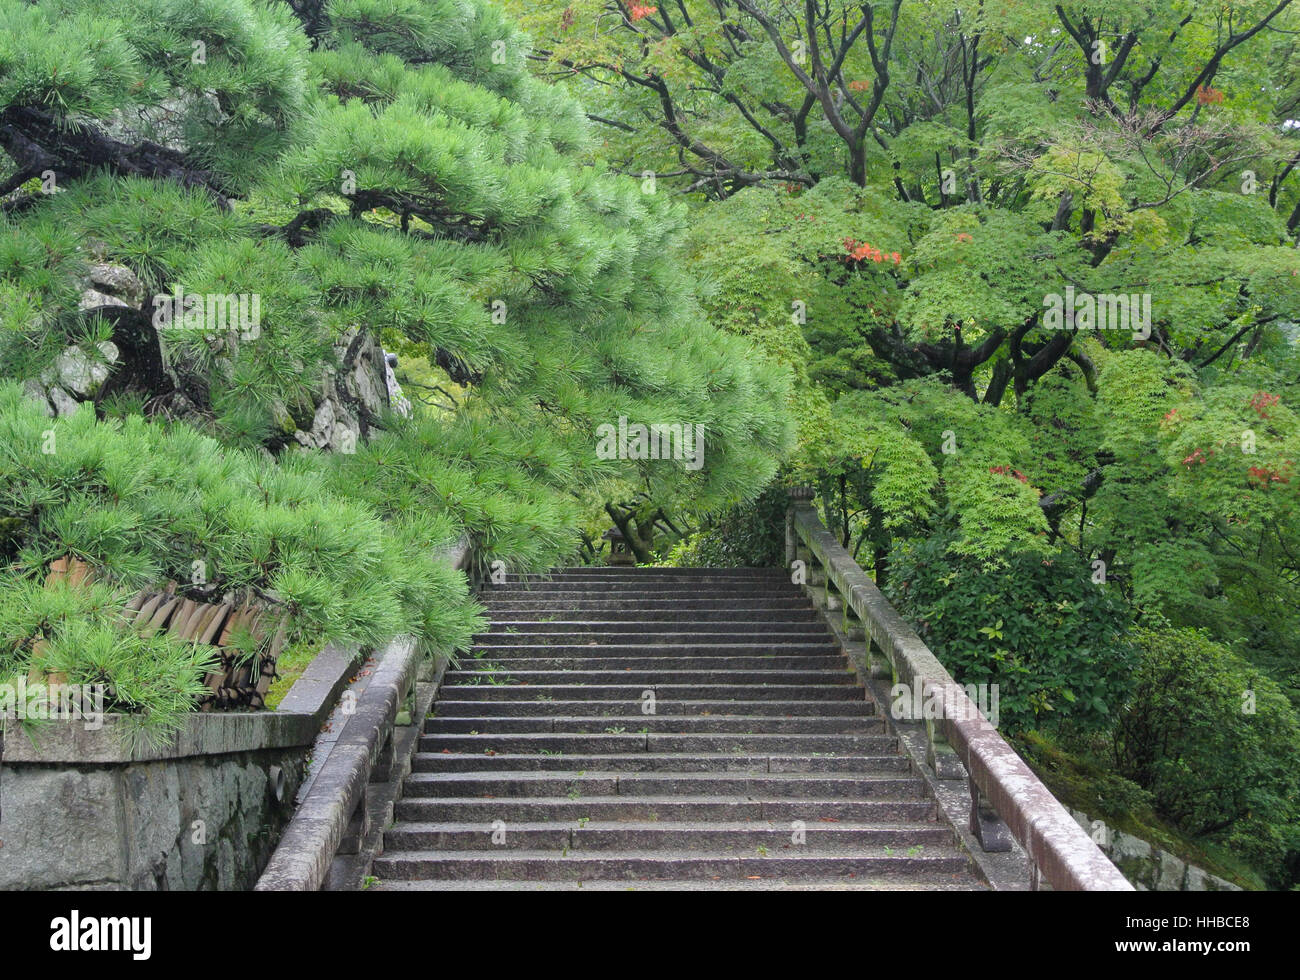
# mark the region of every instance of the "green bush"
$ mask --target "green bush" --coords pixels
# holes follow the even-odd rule
[[[0,670],[27,670],[36,632],[58,647],[68,674],[94,673],[64,634],[113,647],[116,613],[83,636],[42,611],[48,562],[66,555],[86,561],[114,608],[136,589],[175,581],[183,598],[258,595],[290,612],[289,644],[327,640],[373,646],[404,632],[445,651],[467,646],[480,619],[463,574],[440,562],[439,551],[466,533],[474,563],[540,571],[574,555],[583,528],[604,503],[644,499],[684,524],[753,495],[770,481],[792,439],[786,373],[701,316],[680,246],[690,216],[680,199],[649,193],[590,154],[599,148],[580,104],[528,72],[527,39],[489,0],[348,0],[295,6],[312,27],[310,39],[290,6],[258,0],[144,0],[129,7],[100,0],[0,0],[0,107],[23,131],[0,148],[0,186],[16,195],[0,215],[0,379],[0,449],[0,586],[11,628]],[[195,666],[153,645],[138,650],[159,668],[137,673],[119,658],[106,668],[126,712],[163,719],[188,702]],[[602,425],[630,422],[698,425],[697,465],[598,452]],[[431,367],[411,388],[438,407],[408,421],[378,409],[383,382],[366,367],[372,341]],[[189,316],[167,319],[150,296],[259,296],[256,332]],[[324,406],[334,412],[330,457],[300,450],[298,432],[326,422]],[[107,273],[118,283],[105,303],[85,291]],[[82,358],[94,363],[89,384],[67,380]],[[59,193],[38,193],[47,161]]]
[[[1069,725],[1086,730],[1106,725],[1123,700],[1136,654],[1125,635],[1128,617],[1122,603],[1102,586],[1092,584],[1089,567],[1070,551],[1058,551],[1045,558],[1035,554],[1016,554],[991,569],[980,570],[954,560],[949,552],[950,536],[944,533],[895,547],[887,594],[960,684],[998,684],[1000,727],[1013,734],[1035,728]]]
[[[373,644],[405,631],[437,643],[466,641],[474,621],[462,575],[439,576],[411,543],[400,537],[367,505],[331,489],[328,477],[334,458],[301,453],[279,464],[266,457],[230,449],[188,427],[154,425],[139,417],[98,422],[89,406],[53,421],[14,384],[0,384],[0,512],[11,518],[0,544],[0,558],[21,577],[43,577],[49,562],[66,554],[79,557],[125,587],[139,588],[172,580],[197,596],[237,589],[273,595],[295,615],[295,625],[330,640]],[[449,604],[467,607],[467,615],[441,623],[441,635],[433,633],[431,609]],[[459,535],[459,525],[444,518],[434,532],[444,545]]]
[[[1114,753],[1118,771],[1152,792],[1158,811],[1189,833],[1222,841],[1277,882],[1283,879],[1286,855],[1300,847],[1300,774],[1295,763],[1300,754],[1300,719],[1278,686],[1255,667],[1201,632],[1188,629],[1139,629],[1133,635],[1143,655],[1131,679],[1131,695],[1118,718],[1114,734]]]
[[[16,704],[0,706],[0,710],[18,709],[18,678],[25,677],[32,666],[33,638],[41,638],[38,679],[45,670],[59,678],[59,683],[104,690],[103,710],[127,715],[123,734],[137,744],[169,737],[206,689],[201,681],[212,660],[212,648],[178,640],[167,632],[149,636],[123,627],[123,608],[129,593],[102,583],[70,588],[65,582],[48,588],[38,580],[0,579],[0,682]],[[29,683],[27,694],[54,704],[60,700],[46,692],[33,692]],[[40,721],[32,721],[33,735],[39,738]]]

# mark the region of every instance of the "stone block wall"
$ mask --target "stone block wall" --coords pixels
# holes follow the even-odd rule
[[[309,665],[276,711],[193,713],[167,744],[135,745],[124,735],[121,716],[106,714],[97,728],[71,723],[44,724],[31,736],[12,723],[0,738],[0,890],[249,890],[254,886],[294,814],[295,802],[324,721],[360,659],[359,650],[328,645]]]
[[[253,886],[292,814],[293,800],[305,769],[305,746],[161,760],[74,766],[0,763],[0,889],[243,890]]]

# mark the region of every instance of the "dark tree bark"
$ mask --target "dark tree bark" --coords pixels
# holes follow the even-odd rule
[[[25,180],[51,170],[57,180],[82,177],[99,170],[106,170],[119,176],[134,176],[171,180],[187,187],[199,188],[211,194],[224,210],[230,207],[226,191],[217,175],[190,162],[183,153],[147,140],[134,144],[120,142],[86,124],[60,119],[45,110],[34,107],[11,105],[0,112],[0,147],[11,157]]]

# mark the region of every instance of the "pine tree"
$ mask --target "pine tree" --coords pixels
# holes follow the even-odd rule
[[[204,591],[249,590],[291,610],[297,635],[372,643],[405,631],[443,649],[465,643],[476,621],[463,578],[438,565],[436,551],[468,532],[477,561],[537,570],[569,559],[600,514],[699,515],[759,493],[791,440],[784,371],[704,319],[679,252],[687,215],[667,198],[596,163],[586,117],[571,97],[529,75],[527,39],[486,1],[349,0],[291,5],[250,0],[147,0],[129,7],[101,0],[0,0],[0,195],[0,374],[21,386],[0,390],[0,423],[8,429],[1,548],[14,609],[0,671],[22,670],[32,634],[73,635],[77,614],[51,621],[31,595],[50,561],[67,554],[88,562],[121,604],[129,589],[174,579],[184,593],[195,559],[211,565]],[[599,427],[620,422],[700,427],[702,463],[598,454]],[[389,400],[384,350],[429,370],[419,377],[446,398],[406,419]],[[122,702],[162,710],[163,691]],[[55,433],[56,453],[39,452],[44,431]]]

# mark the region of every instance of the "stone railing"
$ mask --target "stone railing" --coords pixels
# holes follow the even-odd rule
[[[305,795],[256,885],[256,891],[310,891],[360,887],[381,841],[385,814],[392,806],[446,661],[431,663],[409,637],[398,637],[380,652],[365,686],[340,714],[341,728],[317,741],[318,752],[328,752],[312,776]],[[471,563],[470,543],[464,537],[444,559],[459,570]]]
[[[905,720],[924,722],[926,731],[926,762],[937,779],[967,779],[970,792],[970,832],[985,851],[1009,851],[1012,837],[1021,844],[1030,862],[1032,889],[1044,882],[1055,890],[1133,890],[1132,886],[980,712],[966,693],[822,523],[810,501],[811,491],[796,488],[787,526],[787,559],[805,562],[806,583],[812,590],[825,589],[824,607],[843,610],[846,630],[861,628],[868,640],[870,676],[905,685],[912,696],[901,701]],[[920,704],[922,717],[911,717]]]

